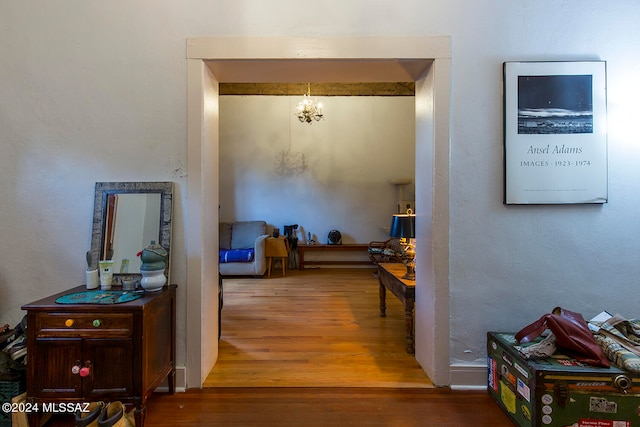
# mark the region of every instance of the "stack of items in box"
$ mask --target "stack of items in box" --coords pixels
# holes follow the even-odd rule
[[[26,374],[26,357],[27,353],[26,332],[27,326],[25,315],[19,324],[12,328],[7,324],[0,328],[0,381],[10,381],[23,380]]]
[[[4,405],[10,403],[14,397],[19,395],[24,392],[26,383],[26,315],[22,320],[15,328],[11,328],[8,324],[0,327],[0,404]],[[0,411],[0,427],[12,426],[11,411]],[[13,425],[17,425],[14,421]]]

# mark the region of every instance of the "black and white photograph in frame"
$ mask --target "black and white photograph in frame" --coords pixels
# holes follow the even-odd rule
[[[504,69],[504,204],[560,204],[607,203],[606,65],[605,61],[577,61],[573,62],[504,62]]]

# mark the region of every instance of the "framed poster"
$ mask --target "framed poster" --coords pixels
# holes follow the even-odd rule
[[[606,203],[608,198],[607,175],[606,61],[586,61],[582,62],[504,62],[504,204],[567,204]]]

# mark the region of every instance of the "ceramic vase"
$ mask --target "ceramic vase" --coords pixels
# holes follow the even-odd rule
[[[151,241],[150,245],[149,245],[143,249],[140,255],[142,263],[140,270],[142,277],[140,284],[142,288],[148,291],[156,291],[161,289],[166,284],[167,280],[165,273],[167,255],[168,255],[167,251],[154,241]]]
[[[144,268],[145,265],[149,266],[154,265],[161,264],[159,263],[165,264],[168,253],[162,246],[153,241],[141,251],[140,258]],[[146,269],[151,270],[156,268],[151,268],[147,267]]]
[[[164,268],[157,270],[141,270],[142,278],[140,283],[142,288],[146,291],[151,292],[161,290],[164,285],[166,284],[167,280],[164,274]]]

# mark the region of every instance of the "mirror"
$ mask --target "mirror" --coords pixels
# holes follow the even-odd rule
[[[114,259],[114,281],[118,284],[124,278],[130,276],[139,277],[141,263],[137,254],[153,240],[167,250],[167,279],[170,284],[169,274],[173,182],[97,182],[95,186],[94,209],[91,248],[91,269],[98,269],[98,260]]]

